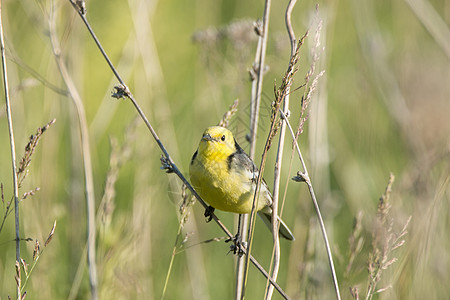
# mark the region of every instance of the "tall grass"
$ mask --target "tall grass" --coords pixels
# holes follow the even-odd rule
[[[57,119],[35,149],[27,178],[20,189],[25,193],[39,189],[20,203],[21,271],[23,285],[26,264],[33,264],[37,239],[42,249],[56,219],[57,227],[29,277],[24,290],[31,299],[84,299],[92,297],[86,260],[86,207],[84,169],[77,114],[52,52],[49,19],[53,12],[55,33],[60,42],[61,58],[84,106],[92,168],[97,230],[95,263],[98,269],[98,293],[100,299],[159,299],[162,294],[169,265],[173,261],[164,299],[229,299],[234,297],[235,260],[224,241],[225,234],[214,224],[204,222],[203,209],[196,201],[189,209],[175,249],[183,190],[177,178],[160,170],[160,150],[128,101],[110,98],[117,83],[69,1],[19,1],[2,1],[2,14],[16,149],[24,149],[31,133],[53,118]],[[304,131],[299,140],[328,231],[343,299],[367,297],[368,291],[381,299],[442,299],[450,295],[449,224],[450,139],[449,63],[442,24],[449,24],[448,1],[433,2],[422,16],[412,2],[368,1],[320,2],[323,50],[317,69],[326,71],[318,83]],[[220,2],[202,1],[191,2],[130,0],[126,1],[87,1],[86,16],[110,57],[184,176],[204,128],[218,122],[234,99],[239,99],[238,110],[228,125],[246,151],[250,150],[246,137],[249,132],[251,82],[249,78],[257,45],[252,23],[263,14],[263,2],[227,1]],[[280,240],[281,258],[277,282],[292,299],[332,299],[335,294],[316,217],[305,185],[292,183],[291,179],[302,167],[296,159],[289,169],[290,140],[286,139],[281,174],[280,195],[286,198],[282,217],[293,229],[296,240],[292,243]],[[289,41],[284,28],[286,2],[272,6],[267,48],[265,77],[262,93],[255,162],[259,166],[264,141],[268,133],[274,82],[283,76],[289,59]],[[9,214],[0,233],[0,298],[16,296],[15,233],[14,218]],[[13,192],[9,140],[5,110],[2,100],[0,115],[0,181],[2,185],[2,219]],[[313,59],[310,49],[318,42],[311,38],[305,42],[297,74],[290,92],[291,120],[298,120],[302,96],[306,90],[300,87]],[[383,244],[373,242],[374,233],[383,230],[401,233],[411,215],[404,244],[392,251],[384,263],[390,263],[377,277],[377,259],[383,262]],[[252,252],[268,271],[273,240],[260,222],[256,221]],[[311,27],[315,17],[315,2],[298,2],[292,13],[293,28],[297,34]],[[397,177],[389,196],[390,209],[387,227],[378,227],[379,199],[385,189],[389,171]],[[245,295],[250,299],[263,299],[267,280],[250,265]],[[276,150],[268,152],[264,179],[272,183]],[[222,222],[233,232],[236,221],[233,215],[215,211]]]

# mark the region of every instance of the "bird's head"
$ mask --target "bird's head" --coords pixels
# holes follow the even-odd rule
[[[233,135],[231,131],[223,127],[217,126],[209,127],[204,131],[201,141],[199,145],[199,152],[208,155],[223,155],[227,157],[236,151],[235,142]]]

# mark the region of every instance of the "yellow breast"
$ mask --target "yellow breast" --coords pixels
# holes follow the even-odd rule
[[[192,184],[201,197],[210,205],[215,208],[220,210],[238,213],[249,213],[251,210],[251,202],[252,198],[251,189],[248,184],[245,184],[245,180],[236,172],[230,173],[227,164],[226,159],[221,158],[220,155],[214,154],[207,157],[199,153],[196,158],[192,163],[190,167],[190,176]]]
[[[237,213],[251,213],[254,192],[256,186],[254,182],[255,176],[251,170],[247,170],[244,163],[240,169],[240,165],[232,164],[229,160],[235,153],[236,150],[232,136],[228,136],[230,140],[219,140],[222,132],[232,134],[228,131],[221,130],[218,138],[213,131],[218,129],[213,127],[210,131],[205,131],[213,135],[202,139],[190,165],[190,175],[191,181],[194,187],[199,194],[208,204],[217,209]],[[257,211],[272,203],[270,193],[265,185],[262,185],[260,195],[257,204]]]

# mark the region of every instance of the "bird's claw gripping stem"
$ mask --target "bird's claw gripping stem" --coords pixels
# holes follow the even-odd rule
[[[237,256],[242,257],[243,253],[244,255],[245,253],[243,249],[243,246],[245,243],[241,241],[241,238],[239,233],[238,233],[232,238],[230,238],[224,241],[227,243],[230,242],[234,243],[230,246],[230,251],[228,252],[233,252],[234,255],[239,255]]]
[[[213,214],[215,210],[215,208],[211,206],[208,206],[205,210],[204,216],[206,217],[206,221],[207,223],[211,221],[213,217]]]

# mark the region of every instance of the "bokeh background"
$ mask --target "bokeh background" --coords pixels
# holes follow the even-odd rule
[[[378,288],[391,287],[375,296],[384,299],[446,299],[450,293],[450,221],[449,217],[450,143],[450,0],[360,1],[343,0],[318,2],[304,1],[297,3],[292,15],[294,29],[297,37],[311,30],[302,51],[294,87],[300,87],[311,64],[312,52],[320,55],[315,73],[325,70],[312,99],[308,121],[299,140],[328,229],[343,299],[350,299],[349,286],[358,287],[362,299],[367,288],[367,264],[372,248],[372,235],[379,197],[383,194],[391,171],[397,177],[392,187],[390,219],[393,232],[399,232],[412,215],[403,246],[389,254],[398,260],[383,271]],[[179,207],[182,194],[180,180],[160,169],[160,150],[129,101],[110,98],[117,82],[69,1],[1,1],[17,156],[21,157],[30,135],[55,117],[56,121],[44,134],[34,154],[21,194],[39,187],[38,193],[20,202],[21,237],[34,240],[21,243],[21,256],[31,264],[35,239],[43,245],[56,219],[57,227],[52,242],[46,247],[27,284],[27,299],[90,299],[88,272],[85,262],[86,236],[85,190],[78,119],[73,101],[69,97],[52,49],[51,35],[59,40],[62,60],[81,97],[88,127],[97,214],[97,259],[100,299],[157,299],[161,297],[179,226]],[[187,177],[190,159],[205,127],[217,124],[232,102],[239,98],[239,110],[229,125],[241,145],[248,152],[249,110],[251,83],[248,71],[253,65],[257,42],[252,23],[263,16],[264,1],[162,1],[130,0],[126,1],[87,1],[87,18],[106,51],[129,87],[177,165]],[[289,180],[301,168],[297,158],[291,159],[291,138],[287,136],[282,175],[282,195],[287,194],[282,218],[294,229],[295,242],[281,241],[282,253],[279,283],[293,299],[333,299],[333,286],[317,221],[306,186]],[[224,242],[202,242],[225,236],[214,223],[205,223],[201,206],[197,203],[190,207],[188,220],[182,231],[182,243],[178,241],[165,299],[231,299],[234,295],[235,259]],[[272,3],[266,64],[268,68],[264,81],[256,159],[258,166],[268,129],[274,82],[280,83],[288,64],[290,51],[284,21],[287,0]],[[0,297],[15,296],[15,269],[14,216],[10,214],[0,234]],[[4,101],[0,105],[0,180],[3,184],[4,201],[1,218],[13,191],[8,131]],[[270,234],[258,219],[253,254],[268,269],[272,247]],[[350,254],[349,240],[355,218],[360,212],[362,248],[347,273]],[[247,293],[247,299],[262,299],[266,280],[251,265]],[[291,123],[297,127],[301,98],[305,90],[300,88],[291,93]],[[270,151],[264,178],[269,183],[273,180],[274,146]],[[218,216],[231,229],[236,221],[234,215],[218,212]],[[320,46],[314,50],[316,31],[321,23]]]

